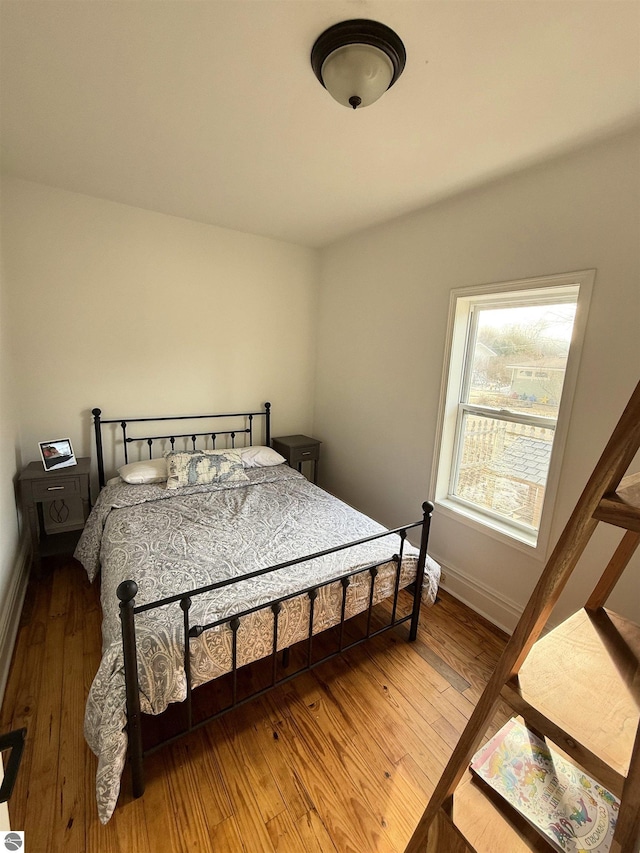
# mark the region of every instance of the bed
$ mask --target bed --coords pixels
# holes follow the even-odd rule
[[[134,797],[144,793],[144,758],[149,752],[384,630],[408,622],[410,639],[416,639],[421,602],[434,603],[440,568],[426,555],[432,504],[423,503],[421,520],[390,531],[308,481],[270,447],[270,404],[259,411],[194,417],[103,419],[99,409],[93,409],[100,491],[75,552],[92,581],[100,575],[103,616],[102,659],[88,697],[85,715],[85,738],[98,759],[96,790],[99,818],[104,824],[114,812],[127,755],[130,759]],[[111,465],[121,451],[124,458],[117,477],[106,480],[105,438],[109,439]],[[191,426],[202,418],[209,431],[179,432],[183,420]],[[148,429],[154,421],[155,435],[131,435],[131,430]],[[167,717],[169,724],[162,729],[148,724]],[[421,541],[418,549],[409,543],[410,532]],[[132,448],[145,448],[145,460]]]

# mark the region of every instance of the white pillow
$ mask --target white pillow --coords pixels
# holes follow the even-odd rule
[[[167,464],[165,458],[160,458],[128,463],[117,470],[121,478],[126,482],[132,484],[147,484],[163,482],[167,480]]]
[[[248,468],[274,466],[286,462],[286,459],[272,448],[265,446],[249,446],[240,449],[243,467]]]

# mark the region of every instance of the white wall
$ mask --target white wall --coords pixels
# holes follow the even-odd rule
[[[21,466],[21,458],[16,388],[17,382],[13,349],[12,323],[8,307],[4,254],[0,244],[0,434],[3,452],[0,456],[0,703],[2,698],[7,677],[27,579],[26,550],[20,546],[15,490],[15,482]]]
[[[551,536],[556,540],[639,377],[640,356],[640,265],[639,134],[628,133],[354,236],[323,250],[314,433],[323,443],[321,484],[390,526],[418,517],[420,505],[429,495],[450,289],[596,267],[597,274]],[[499,624],[512,628],[542,569],[541,562],[435,512],[430,551],[443,562],[449,587]],[[581,605],[609,555],[608,542],[617,537],[598,531],[581,569],[570,582],[555,617]],[[640,562],[635,559],[617,588],[612,604],[637,619],[640,614]]]
[[[16,351],[16,406],[21,427],[21,452],[24,463],[38,458],[38,441],[70,436],[76,455],[92,455],[91,408],[101,406],[105,417],[210,412],[259,407],[267,399],[273,403],[273,434],[310,430],[312,416],[318,263],[317,251],[17,180],[4,179],[3,222],[6,286],[10,296]]]

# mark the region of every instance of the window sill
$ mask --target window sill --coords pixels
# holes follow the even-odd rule
[[[436,512],[462,523],[478,532],[519,550],[540,561],[545,559],[545,549],[539,533],[529,533],[499,520],[488,517],[480,512],[474,512],[473,509],[446,498],[442,498],[435,501]]]

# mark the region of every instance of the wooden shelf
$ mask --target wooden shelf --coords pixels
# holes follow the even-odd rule
[[[531,827],[515,810],[501,807],[502,799],[472,777],[468,770],[453,796],[453,809],[452,820],[441,810],[438,815],[439,819],[430,832],[427,853],[465,853],[470,850],[479,853],[495,853],[502,850],[511,853],[549,853],[549,847],[538,832]]]
[[[586,771],[620,798],[640,717],[640,627],[607,609],[589,613],[584,609],[577,612],[533,646],[518,675],[505,684],[502,695],[525,719],[529,725],[548,737]]]
[[[527,850],[552,849],[540,836],[530,841],[526,832],[512,834],[521,817],[514,808],[507,818],[501,812],[510,808],[505,800],[498,806],[492,794],[470,781],[468,766],[502,698],[525,720],[528,727],[542,736],[621,800],[610,853],[638,853],[640,849],[640,626],[604,608],[605,603],[640,544],[640,473],[624,476],[640,447],[640,387],[638,383],[554,548],[515,629],[460,738],[404,853],[423,853],[426,841],[428,853],[520,853]],[[626,530],[583,608],[542,638],[542,632],[560,595],[600,521]]]
[[[640,532],[640,473],[629,475],[622,479],[619,487],[612,493],[605,494],[594,513],[594,518],[636,532]]]

